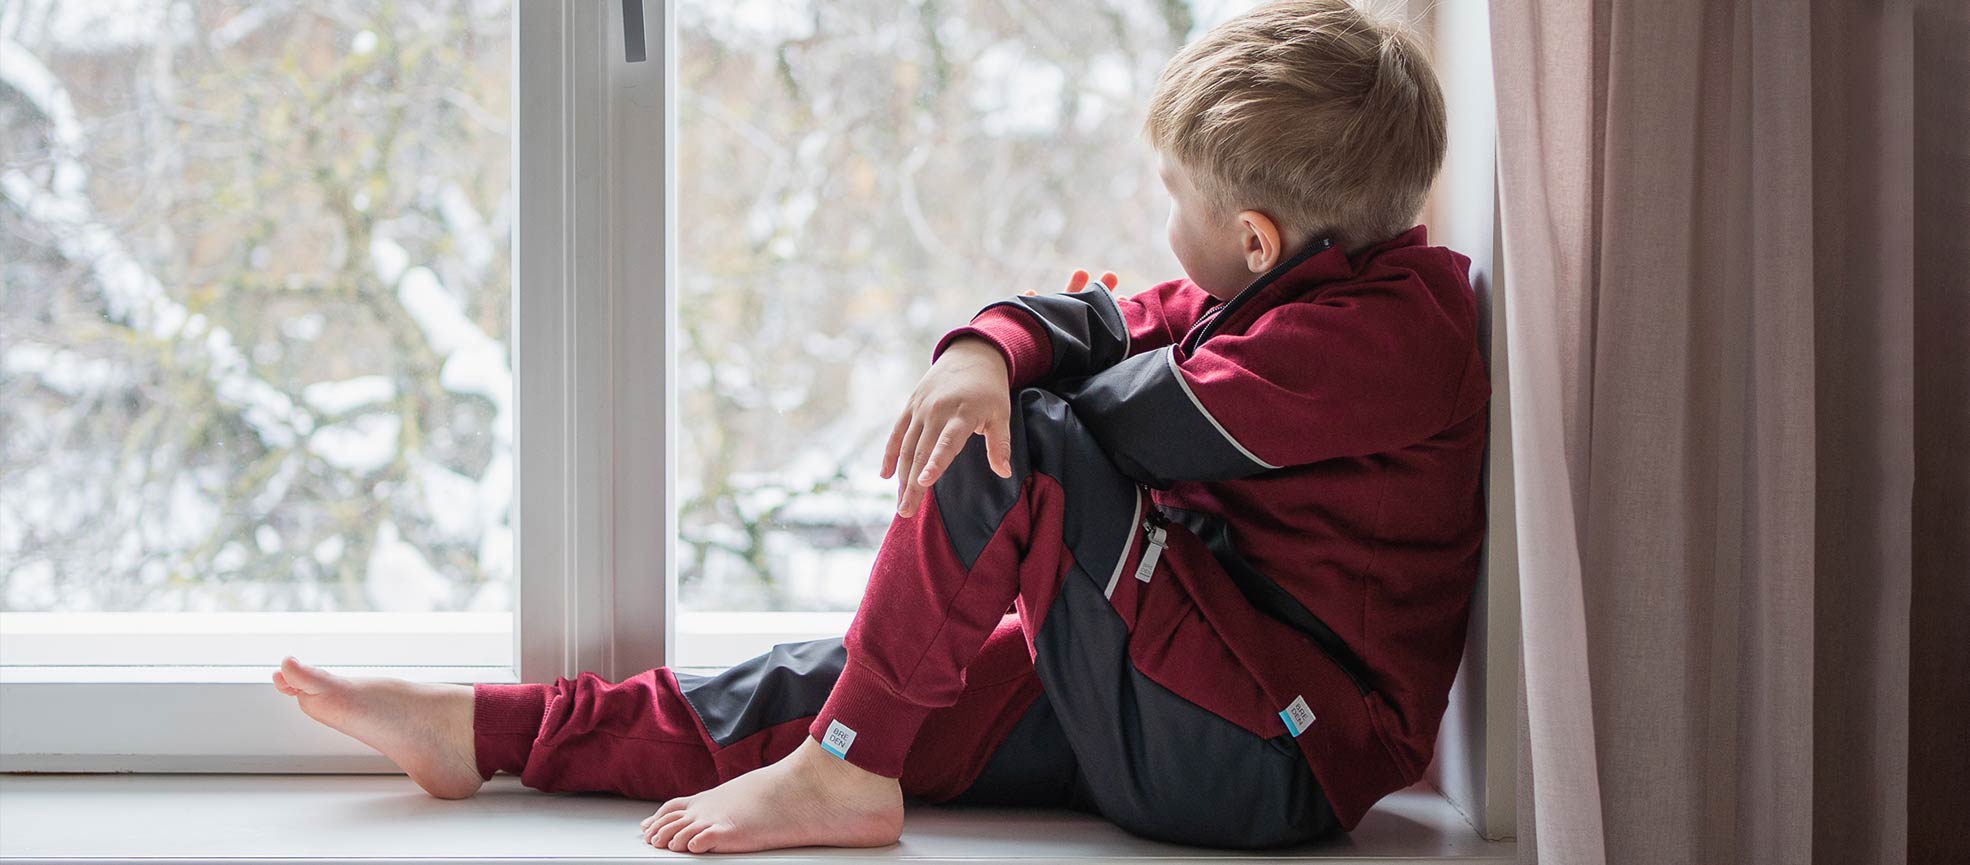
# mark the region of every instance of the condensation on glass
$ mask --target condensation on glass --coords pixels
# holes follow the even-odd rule
[[[511,128],[511,2],[242,2],[10,0],[0,7],[0,611],[506,611],[512,609]]]

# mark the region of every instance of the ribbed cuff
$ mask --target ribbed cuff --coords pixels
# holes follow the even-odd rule
[[[809,733],[827,751],[866,771],[892,778],[901,776],[905,758],[931,708],[912,703],[895,694],[881,678],[851,657],[836,682],[828,699],[809,727]]]
[[[502,771],[518,774],[524,769],[534,741],[538,736],[545,712],[547,686],[538,684],[482,684],[474,684],[474,703],[473,726],[475,759],[482,778],[490,780],[495,772]]]
[[[1052,348],[1049,336],[1029,312],[1014,312],[1012,307],[999,306],[981,311],[969,325],[949,331],[940,339],[932,353],[933,364],[953,340],[963,336],[975,336],[992,344],[1006,358],[1009,388],[1016,390],[1044,378],[1052,365]]]

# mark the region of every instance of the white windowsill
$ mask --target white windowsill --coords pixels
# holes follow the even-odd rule
[[[287,654],[337,669],[457,668],[457,675],[480,675],[478,668],[511,667],[514,655],[512,613],[38,613],[0,612],[0,676],[16,681],[122,681],[118,677],[138,676],[135,681],[236,681],[247,672],[260,679]],[[741,612],[688,610],[677,613],[676,666],[725,667],[757,655],[774,644],[843,635],[853,612]],[[510,672],[503,678],[462,678],[449,681],[511,681]],[[420,676],[390,670],[391,675]]]
[[[655,804],[599,795],[547,795],[523,789],[513,777],[499,776],[474,799],[451,803],[427,797],[401,776],[87,775],[0,775],[0,858],[12,863],[92,861],[228,860],[334,862],[623,862],[677,856],[642,845],[636,824]],[[727,858],[723,860],[891,860],[992,862],[1157,860],[1167,862],[1260,859],[1269,861],[1510,863],[1515,859],[1514,843],[1482,841],[1447,802],[1424,787],[1390,796],[1351,835],[1304,848],[1250,853],[1174,846],[1139,839],[1088,815],[1034,810],[910,806],[901,844],[876,850],[801,849]]]

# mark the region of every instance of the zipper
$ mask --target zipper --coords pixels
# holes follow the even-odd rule
[[[1177,507],[1168,513],[1158,509],[1153,512],[1158,524],[1176,522],[1185,526],[1200,539],[1240,593],[1260,613],[1284,624],[1307,637],[1318,651],[1339,667],[1359,693],[1364,696],[1373,692],[1365,663],[1333,630],[1275,581],[1261,573],[1232,546],[1227,524],[1222,518],[1205,512]]]
[[[1148,501],[1146,485],[1137,484],[1138,488],[1131,517],[1131,526],[1121,551],[1103,590],[1104,597],[1111,599],[1126,566],[1127,559],[1134,549],[1136,536],[1135,521],[1145,513],[1145,505]]]
[[[1229,301],[1217,305],[1200,317],[1185,333],[1177,342],[1178,346],[1186,351],[1193,351],[1195,346],[1191,344],[1191,339],[1209,322],[1222,312]]]
[[[1141,525],[1145,533],[1148,545],[1135,572],[1136,579],[1142,582],[1149,582],[1155,567],[1166,544],[1167,532],[1163,525],[1169,521],[1152,503]]]

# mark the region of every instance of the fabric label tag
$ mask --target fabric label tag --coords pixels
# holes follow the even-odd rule
[[[847,751],[851,746],[857,734],[854,730],[843,724],[838,720],[832,720],[820,743],[823,748],[835,756],[845,759]]]
[[[1302,696],[1297,696],[1295,700],[1284,710],[1279,713],[1291,735],[1297,737],[1314,722],[1315,716]]]

